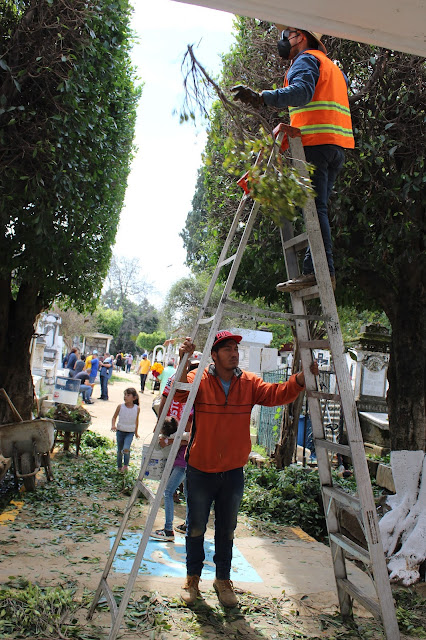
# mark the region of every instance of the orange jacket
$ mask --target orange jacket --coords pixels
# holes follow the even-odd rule
[[[309,146],[325,144],[334,144],[346,148],[354,148],[354,142],[346,82],[342,72],[325,54],[318,50],[307,50],[302,53],[308,53],[318,59],[320,63],[319,72],[319,77],[312,100],[308,104],[297,107],[289,107],[291,126],[301,129],[302,137],[303,146]],[[288,86],[287,74],[284,81],[284,87]]]
[[[267,383],[253,373],[235,369],[227,399],[220,380],[216,375],[214,364],[204,370],[194,405],[195,412],[190,441],[187,450],[187,460],[188,464],[203,472],[218,473],[241,467],[246,464],[251,450],[250,427],[251,411],[254,405],[279,406],[293,402],[303,389],[296,381],[296,375],[291,376],[289,381],[281,384]],[[188,392],[178,391],[175,396],[176,400],[185,401]],[[192,382],[196,374],[196,370],[187,373],[188,382]]]

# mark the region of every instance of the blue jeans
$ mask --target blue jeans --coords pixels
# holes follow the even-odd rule
[[[304,147],[305,156],[307,161],[315,166],[315,171],[311,178],[313,187],[316,193],[315,202],[322,234],[330,275],[334,275],[335,273],[332,250],[332,242],[331,233],[328,215],[328,203],[335,180],[342,168],[344,163],[345,157],[344,151],[342,147],[335,145],[316,145]],[[309,246],[304,257],[303,270],[303,274],[308,274],[314,271],[310,249]]]
[[[130,449],[132,441],[134,436],[134,432],[127,432],[121,431],[117,429],[116,435],[117,445],[117,466],[120,470],[123,465],[128,467],[130,458]]]
[[[239,468],[220,473],[206,473],[189,466],[187,466],[187,532],[186,536],[187,570],[187,575],[201,575],[203,565],[205,557],[204,548],[204,537],[211,507],[214,501],[215,521],[215,549],[214,560],[216,567],[216,578],[228,580],[230,576],[234,533],[237,523],[238,512],[244,489],[244,480],[243,469]]]
[[[185,478],[185,467],[175,466],[172,470],[164,494],[165,524],[164,529],[167,531],[173,531],[174,507],[173,494]]]
[[[87,402],[91,398],[93,390],[93,389],[90,385],[86,385],[82,384],[84,385],[80,385],[80,390],[83,400],[83,401]]]
[[[101,395],[100,397],[107,400],[108,398],[108,379],[110,379],[106,376],[100,376]]]

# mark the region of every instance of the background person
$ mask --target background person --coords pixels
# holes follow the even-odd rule
[[[146,353],[144,353],[138,367],[137,372],[140,376],[140,381],[141,393],[144,393],[145,384],[148,373],[150,371],[151,365],[150,361],[148,358]]]
[[[119,472],[127,472],[130,459],[130,448],[134,437],[139,438],[138,431],[138,427],[140,411],[138,394],[135,388],[129,388],[124,391],[124,403],[118,405],[112,419],[112,425],[111,430],[116,433],[117,447],[117,467]]]
[[[89,374],[89,379],[90,383],[94,383],[96,379],[99,370],[100,362],[98,356],[98,352],[97,350],[93,350],[89,365],[87,371]]]
[[[187,448],[187,532],[186,537],[187,577],[182,589],[182,599],[188,604],[193,604],[199,595],[199,582],[204,562],[204,537],[211,507],[214,502],[215,518],[215,553],[216,577],[213,584],[221,603],[226,607],[235,607],[238,603],[230,577],[234,532],[244,487],[243,467],[247,462],[251,450],[250,427],[251,412],[254,405],[279,406],[293,402],[304,388],[305,380],[303,371],[291,376],[288,382],[277,384],[267,383],[253,373],[239,370],[238,342],[243,338],[228,331],[221,331],[216,335],[211,352],[213,363],[204,370],[194,404],[194,418],[190,441]],[[188,337],[179,349],[180,356],[193,353],[194,345]],[[193,382],[196,372],[183,372],[181,382]],[[185,391],[176,391],[175,399],[183,402],[189,393]],[[314,362],[310,367],[313,374],[318,375],[318,365]]]
[[[185,432],[182,436],[181,443],[174,462],[173,467],[164,492],[165,525],[163,529],[152,532],[150,537],[157,540],[174,542],[173,522],[174,518],[174,493],[184,479],[186,466],[185,455],[186,449],[189,439],[189,433]],[[169,446],[173,443],[175,433],[178,426],[178,421],[173,416],[167,416],[164,421],[159,438],[159,443],[162,448]],[[182,532],[182,526],[178,531],[185,533],[187,528]],[[191,420],[189,420],[186,429],[190,426]]]
[[[91,399],[94,385],[90,384],[88,372],[81,371],[74,376],[74,379],[80,380],[80,387],[79,392],[81,393],[84,404],[91,404],[95,403]]]
[[[176,372],[176,368],[175,368],[173,360],[169,360],[171,361],[168,361],[167,366],[166,366],[158,377],[158,379],[160,383],[160,394],[162,394],[166,385],[168,381]]]
[[[100,399],[105,401],[109,399],[108,396],[108,380],[111,378],[113,370],[113,358],[106,352],[104,358],[100,365],[100,378],[101,394]]]
[[[132,354],[128,354],[126,358],[126,373],[130,373],[131,372],[131,368],[133,361],[133,356]]]
[[[72,377],[77,360],[77,355],[78,351],[76,347],[72,348],[68,357],[67,360],[66,368],[70,371],[70,377]]]

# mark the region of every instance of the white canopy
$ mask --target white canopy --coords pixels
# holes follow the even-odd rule
[[[274,22],[285,25],[298,27],[329,35],[379,46],[421,56],[426,56],[426,43],[425,38],[426,16],[425,0],[298,0],[292,3],[281,0],[176,0],[178,1]]]

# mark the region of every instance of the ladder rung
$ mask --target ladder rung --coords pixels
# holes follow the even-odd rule
[[[224,266],[235,260],[236,254],[233,254],[233,255],[224,260],[217,265],[220,267]]]
[[[174,384],[176,390],[185,390],[190,391],[193,387],[192,383],[176,382]]]
[[[336,453],[339,453],[344,456],[352,457],[351,450],[349,446],[333,442],[329,440],[323,439],[319,439],[315,438],[315,446],[324,448]]]
[[[338,533],[330,533],[329,536],[330,540],[332,541],[340,547],[345,551],[362,562],[367,565],[371,565],[371,559],[368,551],[342,534]]]
[[[313,286],[308,288],[302,289],[298,291],[292,292],[292,294],[295,298],[310,299],[316,298],[319,297],[319,290],[317,285],[313,285]]]
[[[307,247],[308,243],[308,236],[307,231],[303,233],[292,238],[293,239],[288,240],[283,243],[283,247],[284,251],[288,249],[293,248],[297,251]]]
[[[361,507],[359,499],[349,494],[339,487],[333,487],[325,485],[322,488],[324,494],[329,497],[335,500],[340,504],[353,509],[355,511],[359,512],[361,509]]]
[[[216,314],[215,314],[211,316],[206,318],[203,318],[199,320],[199,324],[202,325],[207,324],[213,321],[215,317]]]
[[[311,340],[307,341],[299,341],[299,348],[318,349],[324,349],[329,350],[330,348],[330,344],[328,340]]]
[[[138,489],[151,503],[155,498],[155,494],[145,485],[139,480],[137,480],[136,483]]]
[[[315,398],[319,399],[330,400],[337,402],[340,402],[340,394],[333,394],[325,392],[323,392],[315,390],[306,390],[306,395],[311,398]]]
[[[337,578],[337,585],[340,587],[353,598],[357,600],[378,619],[382,619],[380,607],[376,601],[369,597],[364,595],[362,591],[355,585],[347,579],[341,578]]]

